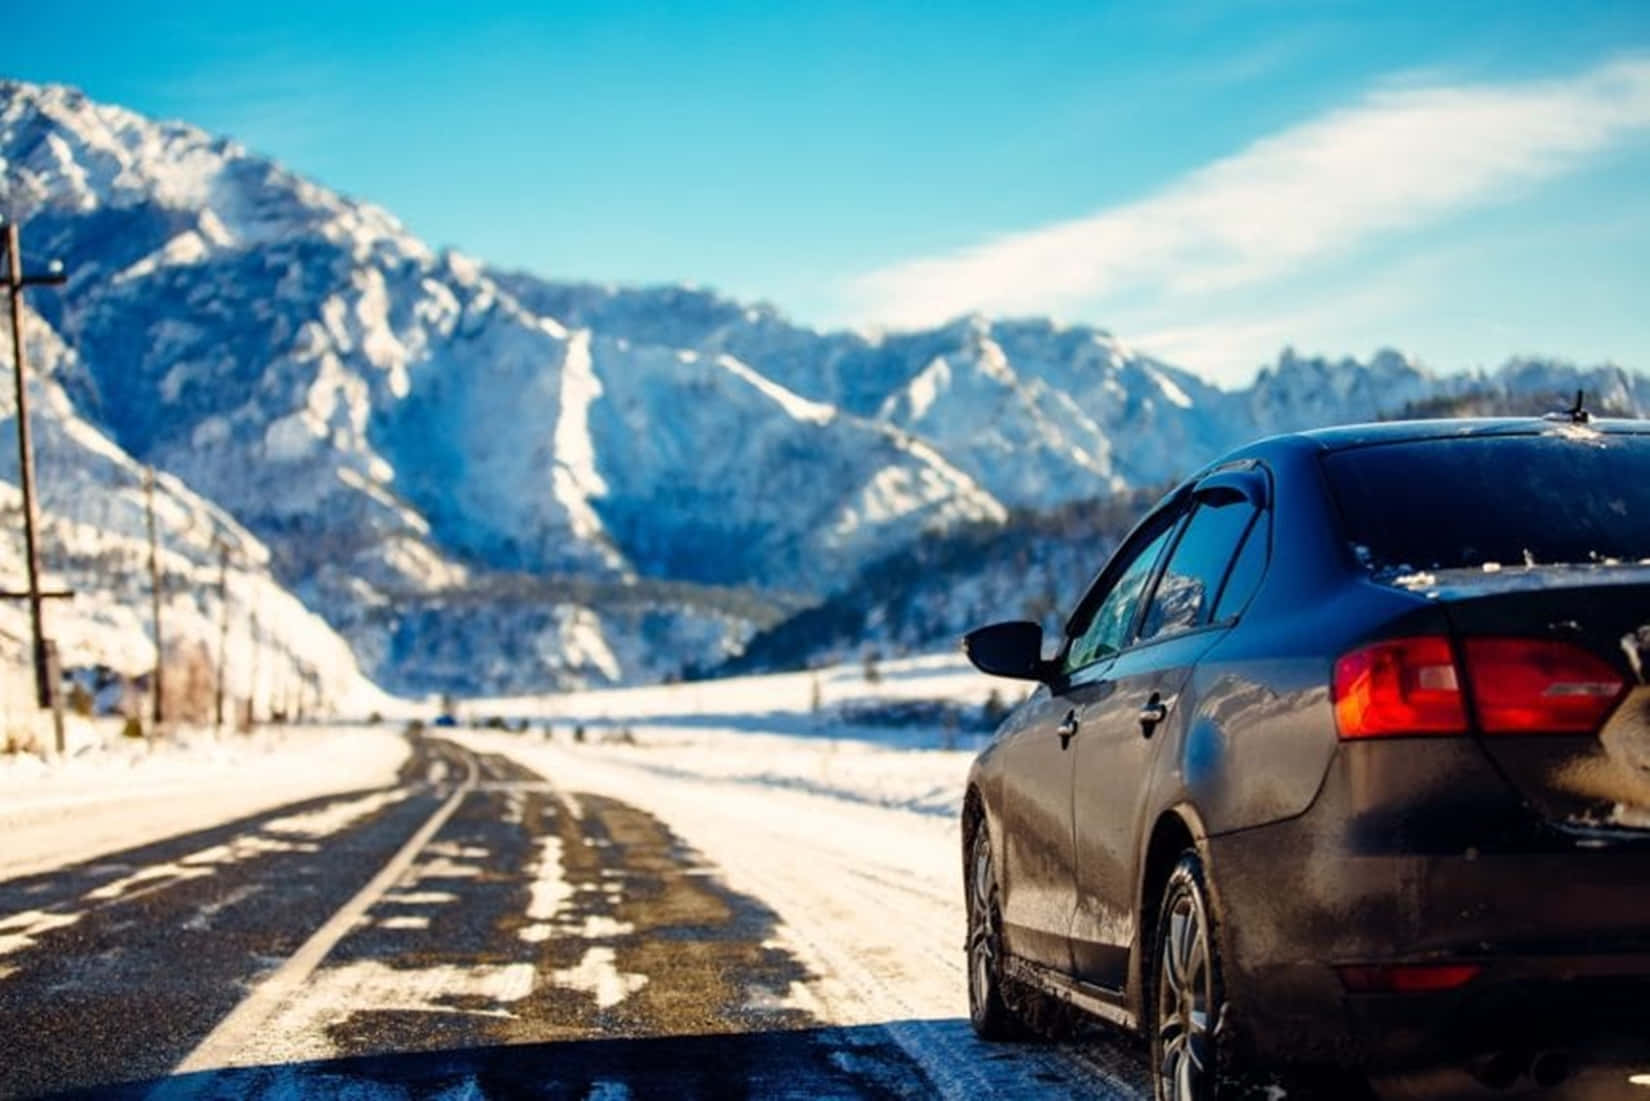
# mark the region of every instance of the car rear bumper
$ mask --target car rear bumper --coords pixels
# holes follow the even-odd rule
[[[1230,1001],[1228,1021],[1238,1045],[1265,1060],[1394,1069],[1521,1047],[1568,1046],[1624,1027],[1645,1036],[1650,1015],[1650,845],[1626,844],[1587,847],[1546,828],[1516,836],[1522,852],[1508,847],[1509,833],[1500,827],[1473,846],[1450,815],[1430,819],[1423,799],[1416,820],[1444,822],[1443,832],[1370,830],[1370,820],[1382,816],[1382,791],[1393,784],[1414,794],[1452,774],[1469,788],[1471,743],[1416,743],[1402,760],[1337,762],[1319,798],[1305,815],[1285,822],[1207,839]],[[1354,993],[1346,990],[1339,967],[1397,964],[1475,964],[1481,971],[1459,988],[1419,993]],[[1488,787],[1471,798],[1491,807]],[[1486,819],[1505,822],[1498,810]]]

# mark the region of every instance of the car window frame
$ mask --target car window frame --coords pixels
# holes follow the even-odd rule
[[[1213,612],[1229,578],[1238,556],[1263,509],[1250,502],[1231,502],[1225,506],[1212,506],[1194,496],[1176,534],[1149,583],[1125,646],[1120,652],[1149,646],[1158,642],[1184,637],[1218,625],[1213,620]],[[1210,621],[1168,634],[1158,634],[1149,639],[1139,639],[1139,632],[1144,626],[1145,615],[1156,599],[1157,591],[1169,565],[1186,537],[1193,518],[1205,507],[1247,507],[1250,514],[1221,571],[1208,606]]]
[[[1131,649],[1145,605],[1147,594],[1155,592],[1156,583],[1191,511],[1187,506],[1191,499],[1190,489],[1175,494],[1156,508],[1136,525],[1089,586],[1066,621],[1062,645],[1053,660],[1060,670],[1060,677],[1067,681],[1080,673]],[[1081,666],[1069,669],[1065,667],[1072,645],[1091,625],[1092,617],[1129,567],[1133,565],[1142,551],[1166,533],[1170,536],[1153,565],[1139,600],[1130,617],[1123,644],[1117,651],[1095,658]]]
[[[1176,522],[1178,530],[1156,567],[1134,617],[1125,645],[1115,654],[1107,656],[1113,658],[1210,631],[1228,629],[1240,621],[1253,599],[1253,593],[1242,610],[1221,621],[1211,621],[1189,630],[1142,640],[1138,636],[1145,612],[1154,596],[1163,573],[1184,535],[1197,501],[1194,487],[1186,495],[1181,514]],[[1253,505],[1254,513],[1225,568],[1211,608],[1218,607],[1238,558],[1257,525],[1264,520],[1266,527],[1265,557],[1256,594],[1269,571],[1273,550],[1273,528],[1272,517],[1275,483],[1270,469],[1263,461],[1246,460],[1217,468],[1211,475],[1237,470],[1255,470],[1263,476],[1265,484],[1264,500]]]
[[[1265,544],[1260,572],[1254,590],[1241,608],[1223,620],[1211,619],[1208,628],[1233,626],[1240,622],[1264,583],[1269,570],[1273,551],[1273,530],[1271,507],[1258,508],[1236,550],[1228,564],[1213,603],[1213,609],[1218,609],[1232,578],[1232,574],[1250,538],[1254,536],[1261,525],[1265,525]]]

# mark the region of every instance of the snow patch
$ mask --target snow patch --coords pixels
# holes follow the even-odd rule
[[[598,1009],[607,1009],[619,1004],[646,986],[649,980],[645,974],[620,972],[616,965],[616,950],[610,947],[600,946],[588,949],[578,965],[572,968],[552,971],[552,979],[557,985],[593,994]]]
[[[326,435],[324,423],[317,423],[307,411],[301,410],[271,421],[263,436],[265,458],[272,462],[297,462],[311,454]]]
[[[822,425],[828,423],[836,417],[835,407],[804,398],[755,371],[731,355],[722,354],[716,357],[716,364],[731,373],[780,406],[792,419]]]
[[[590,434],[589,419],[590,407],[604,391],[592,365],[589,330],[580,330],[569,337],[562,365],[559,411],[553,435],[552,493],[566,512],[574,535],[585,540],[602,536],[603,525],[589,501],[606,495],[608,486],[597,469],[595,450]]]
[[[56,929],[75,924],[81,915],[77,913],[53,913],[37,910],[28,910],[0,918],[0,957],[30,948],[41,935]]]
[[[920,421],[933,406],[943,390],[949,387],[951,380],[951,370],[944,356],[936,356],[909,384],[906,391],[909,418],[913,421]]]
[[[1160,371],[1153,368],[1147,368],[1146,372],[1166,399],[1183,409],[1192,409],[1194,402],[1185,391]]]

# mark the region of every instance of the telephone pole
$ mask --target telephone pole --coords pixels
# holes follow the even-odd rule
[[[227,574],[230,551],[228,542],[220,538],[217,544],[219,556],[218,596],[219,602],[219,638],[215,700],[215,731],[221,735],[224,717],[227,664],[227,649],[229,629]]]
[[[145,466],[145,501],[152,603],[152,628],[155,650],[155,661],[152,679],[152,716],[153,734],[158,734],[164,717],[163,684],[164,650],[161,618],[162,598],[162,577],[159,565],[155,515],[154,510],[155,472],[153,466]]]
[[[256,701],[259,687],[260,655],[262,644],[260,621],[261,587],[255,579],[253,583],[252,607],[250,612],[249,641],[251,649],[246,721],[249,732],[256,726],[257,718]]]
[[[47,275],[23,275],[19,226],[13,221],[5,226],[4,244],[7,257],[5,284],[9,296],[21,492],[24,516],[25,552],[28,586],[26,596],[29,603],[38,706],[53,709],[57,749],[61,754],[66,748],[55,666],[55,646],[45,635],[38,530],[38,516],[34,477],[34,464],[28,411],[27,380],[22,323],[22,290],[29,285],[60,285],[66,280],[60,271],[50,271]]]

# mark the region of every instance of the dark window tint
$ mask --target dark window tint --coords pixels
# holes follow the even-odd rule
[[[1241,614],[1258,587],[1268,561],[1269,527],[1265,516],[1261,516],[1252,524],[1222,588],[1212,619],[1213,622],[1223,622]]]
[[[1355,553],[1378,573],[1478,567],[1490,562],[1502,565],[1589,563],[1607,560],[1634,562],[1650,558],[1650,436],[1614,435],[1558,426],[1543,435],[1417,441],[1351,449],[1325,456],[1325,470]]]
[[[1074,671],[1119,651],[1125,643],[1142,595],[1158,560],[1174,529],[1170,525],[1145,545],[1116,579],[1069,650],[1065,664],[1066,671]]]
[[[1189,630],[1207,623],[1221,585],[1255,510],[1247,503],[1242,501],[1224,504],[1204,503],[1197,507],[1170,557],[1143,619],[1139,636],[1144,641]]]

